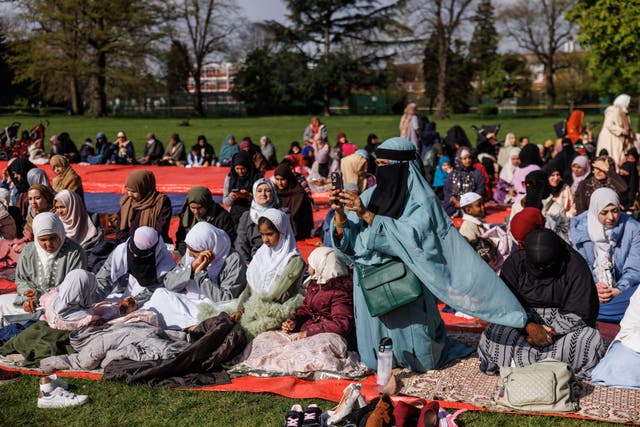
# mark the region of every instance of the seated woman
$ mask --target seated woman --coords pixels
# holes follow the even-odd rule
[[[520,164],[520,160],[519,156],[521,149],[516,147],[510,149],[508,161],[502,166],[499,176],[499,180],[495,190],[493,193],[493,199],[498,203],[508,205],[512,204],[515,199],[516,194],[517,194],[514,188],[514,174],[516,169]],[[502,153],[504,147],[500,149]]]
[[[28,172],[33,169],[38,167],[25,158],[17,158],[9,163],[6,170],[10,181],[14,184],[16,194],[14,199],[14,194],[12,191],[12,201],[15,200],[14,205],[18,207],[22,218],[26,218],[28,211],[28,198],[27,193],[30,186],[28,182]]]
[[[184,255],[186,251],[185,237],[195,224],[203,221],[211,224],[227,233],[232,242],[236,239],[236,228],[229,213],[220,205],[213,200],[212,193],[208,188],[201,186],[194,186],[188,192],[180,216],[180,220],[176,236],[176,247],[180,254]]]
[[[253,185],[253,197],[249,211],[244,212],[241,217],[238,224],[238,233],[234,243],[234,246],[241,256],[244,262],[248,265],[257,251],[263,244],[262,237],[258,228],[258,220],[263,212],[270,208],[278,209],[280,205],[275,184],[271,181],[265,178],[259,178]]]
[[[289,216],[285,213],[276,209],[268,209],[262,213],[258,220],[258,227],[262,237],[263,244],[253,258],[247,270],[247,286],[242,293],[238,311],[234,315],[240,322],[248,336],[253,337],[263,332],[281,327],[282,323],[293,315],[302,302],[303,298],[299,291],[305,269],[305,265],[299,253],[293,233]]]
[[[33,219],[39,214],[43,212],[51,212],[53,209],[54,193],[50,188],[39,184],[34,184],[29,189],[27,193],[29,206],[29,211],[22,232],[22,237],[11,240],[0,239],[0,261],[7,266],[14,265],[17,263],[21,253],[26,244],[34,240],[33,233]]]
[[[553,232],[547,229],[533,230],[524,240],[524,249],[511,254],[502,267],[501,277],[527,310],[528,320],[525,329],[520,329],[491,324],[483,332],[477,349],[481,364],[480,369],[487,374],[498,375],[500,366],[527,366],[547,358],[551,358],[562,361],[570,365],[579,379],[587,379],[604,353],[604,344],[596,327],[596,319],[598,311],[598,297],[589,268],[582,257]]]
[[[636,292],[631,298],[629,305],[620,323],[620,330],[613,341],[604,357],[592,372],[592,384],[603,386],[609,386],[621,388],[640,389],[640,293]]]
[[[313,206],[306,192],[297,179],[288,164],[283,163],[276,168],[274,174],[278,197],[282,207],[289,210],[293,224],[296,240],[302,240],[310,237],[314,226],[313,217]]]
[[[563,170],[553,164],[551,164],[548,170],[549,176],[548,180],[551,192],[552,201],[554,201],[564,208],[566,218],[572,218],[575,214],[575,208],[574,197],[570,187],[564,181],[563,174]]]
[[[393,341],[394,364],[418,372],[437,368],[453,360],[469,354],[474,350],[448,337],[437,307],[438,298],[457,310],[482,319],[516,327],[524,326],[526,317],[523,308],[494,272],[473,250],[452,224],[434,192],[424,178],[412,143],[404,138],[391,138],[376,148],[376,185],[359,196],[356,191],[333,189],[330,198],[335,214],[331,230],[332,242],[336,252],[356,265],[354,281],[354,298],[356,329],[358,348],[363,364],[374,370],[377,363],[375,356],[381,339],[389,336]],[[363,270],[376,269],[393,261],[397,262],[393,268],[403,268],[415,274],[414,284],[419,281],[422,294],[413,301],[379,316],[371,316],[365,300],[361,275]],[[464,263],[451,264],[451,259],[464,259]]]
[[[364,367],[351,357],[347,351],[355,345],[353,302],[353,284],[350,272],[344,263],[337,258],[333,249],[322,247],[314,250],[309,257],[309,276],[305,283],[307,292],[302,305],[295,313],[293,317],[282,323],[281,331],[269,331],[258,335],[246,349],[241,359],[240,364],[233,368],[244,371],[257,370],[278,373],[287,373],[327,371],[343,376],[361,373]]]
[[[50,212],[44,212],[37,215],[33,221],[33,231],[35,242],[28,243],[22,252],[17,265],[15,281],[17,286],[18,295],[12,294],[0,295],[0,323],[5,315],[34,313],[39,305],[39,298],[46,292],[59,285],[71,270],[86,268],[86,256],[83,249],[72,240],[65,237],[64,227],[58,216]]]
[[[238,145],[233,135],[227,135],[222,145],[220,150],[220,154],[219,158],[220,166],[231,166],[233,156],[240,150]],[[202,136],[197,139],[200,141],[200,138],[205,138]]]
[[[239,255],[232,247],[227,233],[206,222],[198,222],[188,233],[185,240],[188,251],[179,262],[164,278],[164,288],[156,289],[151,298],[144,307],[158,313],[160,326],[167,329],[183,329],[196,325],[203,320],[221,313],[223,311],[232,313],[237,310],[238,298],[246,286],[246,268]]]
[[[632,296],[640,282],[640,224],[621,210],[619,198],[614,190],[607,188],[599,188],[592,194],[588,211],[572,219],[570,233],[571,240],[576,249],[584,258],[591,268],[596,285],[600,306],[598,320],[617,323],[621,320]]]
[[[125,184],[126,193],[120,200],[119,224],[117,228],[116,241],[122,242],[129,238],[138,227],[143,226],[152,227],[160,233],[165,242],[172,242],[168,234],[172,210],[170,199],[164,194],[157,191],[155,177],[152,172],[145,170],[135,170],[128,175]]]
[[[526,195],[526,189],[524,183],[526,177],[530,173],[541,169],[542,161],[538,147],[534,144],[526,144],[521,150],[519,155],[520,163],[516,168],[513,175],[513,186],[516,194],[514,199],[514,203],[519,201]]]
[[[103,237],[102,231],[98,230],[87,213],[83,201],[77,193],[65,189],[57,193],[54,200],[54,209],[56,213],[60,218],[64,226],[66,236],[82,246],[86,251],[98,243]]]
[[[155,229],[147,226],[141,226],[135,230],[134,235],[116,247],[96,275],[97,285],[98,301],[116,302],[127,297],[135,297],[139,306],[143,305],[151,296],[155,289],[163,286],[164,276],[175,267],[176,263],[161,237]]]
[[[223,204],[227,206],[234,222],[237,225],[241,216],[245,211],[249,210],[252,198],[251,192],[253,184],[257,179],[262,178],[262,174],[258,171],[256,171],[248,153],[244,151],[240,151],[233,156],[231,168],[224,182],[223,199]]]
[[[130,165],[135,164],[136,159],[133,142],[127,139],[126,135],[123,131],[117,132],[117,138],[110,149],[111,154],[107,163],[111,164]]]
[[[41,297],[41,305],[44,309],[44,313],[40,320],[45,320],[51,328],[61,330],[74,330],[79,328],[101,323],[129,314],[137,309],[137,301],[133,298],[126,298],[117,303],[104,303],[97,304],[97,283],[94,274],[81,269],[70,271],[59,286],[49,291]]]
[[[84,195],[82,182],[80,176],[72,169],[68,158],[60,155],[54,155],[50,161],[50,165],[55,175],[53,182],[53,189],[57,192],[61,191],[65,189],[76,192],[84,202]]]
[[[40,184],[48,187],[52,187],[51,186],[50,182],[44,170],[40,168],[35,168],[30,170],[27,174],[27,179],[30,186],[34,184]]]
[[[615,168],[611,165],[606,156],[602,156],[593,162],[593,167],[592,172],[587,178],[580,182],[575,192],[574,197],[577,216],[590,209],[590,198],[595,191],[600,188],[609,188],[615,191],[620,199],[626,196],[628,189],[626,184],[622,178],[616,173]]]
[[[0,260],[3,258],[2,253],[4,252],[3,247],[5,247],[2,243],[6,241],[6,247],[9,247],[9,242],[12,242],[17,236],[17,225],[10,208],[9,203],[10,195],[8,190],[0,187]]]
[[[451,215],[461,216],[460,205],[460,197],[464,194],[470,192],[474,192],[482,196],[485,196],[485,183],[481,171],[473,167],[473,158],[471,152],[468,148],[463,148],[456,153],[455,168],[447,177],[444,188],[444,207],[447,214]]]

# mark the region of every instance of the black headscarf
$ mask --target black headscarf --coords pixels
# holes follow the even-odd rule
[[[526,195],[525,200],[525,207],[533,207],[542,210],[542,201],[549,197],[551,193],[551,188],[548,181],[548,177],[547,173],[541,170],[537,170],[529,173],[525,178]]]
[[[546,229],[539,229],[531,232],[524,240],[524,250],[517,251],[509,256],[502,268],[501,277],[525,308],[558,308],[561,314],[572,313],[578,315],[588,326],[595,326],[599,305],[597,293],[590,268],[582,256],[570,247],[553,231]]]
[[[400,151],[377,148],[376,153],[377,159],[386,159],[401,162],[380,167],[378,165],[376,172],[376,180],[377,184],[374,190],[368,205],[368,209],[375,214],[386,216],[397,219],[402,215],[407,196],[408,186],[409,166],[408,162],[415,159],[415,151]]]
[[[150,248],[145,250],[139,249],[135,244],[133,237],[128,239],[127,248],[127,261],[128,271],[138,282],[141,286],[145,287],[154,286],[157,282],[156,261],[155,252],[157,244]]]
[[[558,196],[561,191],[565,185],[565,179],[563,174],[563,170],[559,166],[552,162],[548,166],[545,170],[549,176],[555,172],[559,173],[562,180],[558,185],[554,187],[549,183],[550,194],[555,197]]]
[[[27,175],[31,169],[38,168],[26,158],[17,158],[9,165],[8,169],[10,173],[10,177],[12,181],[16,187],[19,193],[24,193],[29,190],[29,186]],[[20,176],[19,180],[14,179],[13,174]]]
[[[244,151],[240,151],[232,156],[232,165],[229,173],[230,179],[230,189],[244,189],[251,192],[253,184],[256,180],[262,177],[262,174],[256,170],[252,161],[250,153]],[[238,175],[235,170],[235,165],[242,165],[247,169],[247,173],[243,176]]]
[[[455,153],[457,150],[456,143],[458,147],[471,147],[471,144],[465,132],[459,125],[456,125],[451,128],[447,130],[447,133],[445,139],[445,144],[449,149],[450,153]]]
[[[519,166],[520,168],[524,168],[531,165],[535,165],[542,166],[542,161],[539,150],[537,146],[533,144],[526,144],[521,150],[519,157],[521,162]]]

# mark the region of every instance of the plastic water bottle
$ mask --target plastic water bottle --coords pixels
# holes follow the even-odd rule
[[[386,385],[391,376],[393,361],[392,340],[388,336],[381,339],[378,351],[377,364],[377,384],[382,387]]]

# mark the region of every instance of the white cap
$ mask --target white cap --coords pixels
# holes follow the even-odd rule
[[[462,195],[460,199],[460,207],[464,207],[471,204],[476,201],[482,198],[483,197],[474,192],[467,192]]]
[[[117,133],[117,137],[119,138],[120,137],[125,137],[125,136],[124,132],[121,131]]]

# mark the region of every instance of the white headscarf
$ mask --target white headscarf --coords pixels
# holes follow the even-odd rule
[[[35,216],[33,220],[32,226],[34,237],[34,242],[39,259],[43,267],[45,274],[49,274],[50,272],[51,263],[58,253],[64,243],[65,237],[65,232],[64,227],[58,216],[51,212],[42,212]],[[38,238],[41,236],[55,234],[60,238],[60,245],[54,253],[50,253],[41,247]]]
[[[574,194],[577,190],[579,183],[585,180],[589,175],[591,171],[591,165],[588,158],[583,155],[579,155],[574,158],[571,165],[576,164],[584,169],[584,174],[580,176],[576,176],[572,171],[572,175],[573,181],[571,186],[571,190]]]
[[[261,218],[265,218],[274,224],[280,235],[277,243],[275,247],[271,248],[264,244],[258,249],[247,269],[247,281],[252,291],[259,293],[268,293],[273,288],[274,280],[285,268],[291,256],[299,254],[289,216],[285,213],[277,209],[269,209],[262,213]]]
[[[89,217],[82,200],[77,193],[67,190],[63,190],[56,194],[54,200],[59,202],[68,209],[67,216],[61,220],[64,226],[66,236],[70,238],[82,246],[93,239],[98,235],[98,231]]]
[[[510,184],[513,184],[513,177],[516,167],[512,163],[512,156],[519,156],[521,149],[518,147],[513,147],[509,152],[509,156],[507,162],[504,164],[500,173],[500,179]]]
[[[314,279],[319,284],[324,284],[331,279],[349,275],[349,271],[345,264],[338,258],[337,258],[333,249],[328,247],[318,247],[309,255],[308,262],[309,266],[314,269],[314,274],[309,276],[305,282],[305,285]]]
[[[187,234],[185,240],[186,244],[195,251],[199,251],[209,250],[213,252],[214,258],[207,268],[208,275],[211,281],[218,284],[218,277],[231,250],[231,242],[227,233],[207,222],[202,221],[195,224]],[[190,264],[194,261],[193,257],[189,255],[189,250],[184,256],[185,265]]]
[[[620,206],[619,198],[616,192],[609,188],[598,188],[591,196],[590,201],[587,219],[587,226],[589,238],[594,244],[595,261],[598,266],[604,261],[611,261],[610,252],[610,239],[611,229],[607,229],[600,221],[598,217],[599,213],[606,207],[610,205]]]
[[[27,174],[27,179],[29,186],[36,184],[40,184],[47,187],[51,187],[49,180],[46,174],[43,169],[38,168],[34,168],[29,170]]]
[[[55,300],[53,303],[53,310],[55,315],[66,321],[72,321],[79,320],[85,317],[93,314],[91,307],[98,301],[97,286],[95,275],[82,269],[77,269],[69,272],[58,288],[58,292]]]
[[[614,101],[613,104],[623,109],[624,113],[627,114],[628,112],[628,108],[631,100],[630,96],[625,94],[620,94],[622,95],[617,96]]]
[[[259,217],[268,209],[279,207],[279,199],[277,194],[277,190],[274,183],[270,180],[265,178],[260,178],[254,182],[252,189],[253,198],[251,204],[249,216],[253,223],[257,225]],[[256,194],[258,186],[264,184],[270,187],[272,195],[272,200],[270,204],[266,205],[260,205],[256,200]]]
[[[0,220],[5,218],[9,216],[10,214],[8,210],[8,209],[10,202],[10,194],[8,190],[4,188],[0,188]]]

